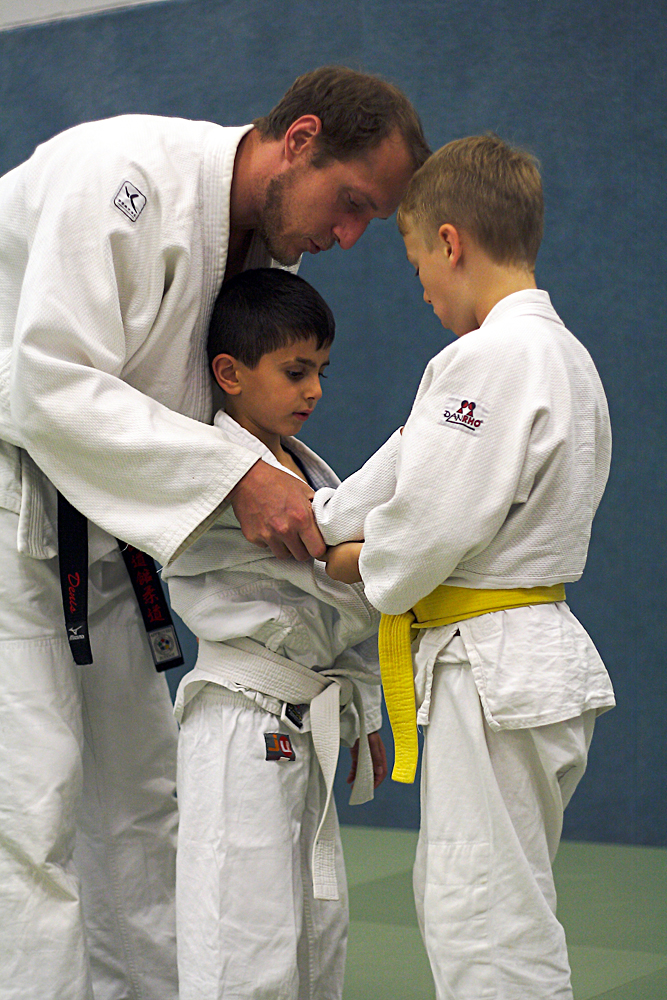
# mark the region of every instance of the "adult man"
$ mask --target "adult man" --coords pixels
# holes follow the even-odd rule
[[[292,267],[303,252],[353,246],[372,218],[392,214],[413,171],[429,155],[417,116],[400,91],[372,77],[331,66],[300,77],[268,117],[241,128],[139,116],[81,125],[40,146],[31,159],[0,180],[0,531],[4,574],[0,599],[0,729],[0,935],[0,995],[23,1000],[117,1000],[173,1000],[176,995],[172,905],[173,853],[176,821],[173,794],[174,729],[166,687],[154,669],[116,537],[167,563],[212,523],[222,505],[231,501],[247,537],[283,556],[320,555],[324,547],[310,515],[309,489],[223,439],[207,422],[212,406],[203,345],[210,311],[222,280],[245,268],[275,262]],[[62,622],[55,521],[56,488],[90,520],[89,615],[93,665],[74,666]]]

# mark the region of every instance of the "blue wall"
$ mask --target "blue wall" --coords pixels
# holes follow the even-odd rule
[[[664,845],[667,765],[664,732],[666,678],[665,571],[665,406],[662,389],[667,373],[665,306],[665,20],[663,3],[490,0],[349,0],[345,3],[250,0],[176,0],[160,4],[0,34],[0,171],[26,158],[38,142],[79,121],[127,112],[149,112],[239,124],[270,108],[299,72],[327,62],[341,62],[384,75],[401,85],[418,107],[433,148],[455,137],[491,129],[532,149],[541,160],[547,201],[546,233],[537,273],[564,319],[591,351],[607,389],[615,434],[615,451],[610,483],[595,524],[589,565],[582,582],[569,588],[570,604],[593,636],[613,677],[620,707],[600,720],[588,773],[567,815],[566,834],[576,838]],[[302,272],[329,298],[340,327],[325,399],[305,438],[323,452],[343,475],[354,470],[406,415],[425,362],[449,340],[424,304],[393,223],[376,223],[356,248],[304,261]],[[417,790],[385,784],[373,806],[341,810],[344,820],[402,826],[417,825]]]

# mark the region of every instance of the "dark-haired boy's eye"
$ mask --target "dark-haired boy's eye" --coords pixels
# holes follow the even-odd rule
[[[287,370],[287,374],[289,378],[296,381],[303,378],[304,372],[296,370],[292,371]]]

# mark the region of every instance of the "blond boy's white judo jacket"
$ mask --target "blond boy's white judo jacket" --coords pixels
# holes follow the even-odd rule
[[[376,731],[381,724],[376,635],[380,617],[365,597],[362,585],[349,586],[330,580],[321,561],[280,560],[247,541],[232,510],[228,508],[202,537],[196,540],[164,571],[173,607],[202,642],[206,654],[182,680],[174,707],[178,718],[187,703],[205,683],[214,683],[243,693],[269,711],[280,714],[280,699],[271,691],[258,692],[242,681],[245,662],[275,653],[275,669],[280,678],[280,658],[316,672],[342,666],[366,676],[372,684],[360,683],[367,732]],[[214,423],[225,439],[249,450],[273,466],[286,472],[266,446],[222,411],[217,412]],[[299,458],[315,487],[336,485],[339,481],[327,464],[298,439],[288,438],[283,444]],[[344,742],[353,742],[356,733],[343,727]],[[235,640],[252,640],[240,651]]]
[[[388,614],[403,613],[441,584],[480,589],[528,588],[577,581],[584,570],[593,519],[605,487],[610,464],[611,436],[607,405],[600,379],[587,350],[563,325],[544,290],[526,290],[507,296],[492,309],[480,328],[449,344],[426,368],[409,419],[365,465],[336,490],[318,490],[312,506],[327,544],[365,538],[359,566],[367,597],[376,608]],[[539,726],[572,718],[590,709],[602,711],[615,704],[611,682],[591,639],[563,602],[486,614],[443,629],[443,646],[458,628],[468,654],[487,722],[494,729]],[[420,722],[428,722],[430,687],[429,665],[422,663],[416,677]]]
[[[30,159],[0,179],[0,505],[20,514],[18,550],[38,559],[56,554],[54,483],[73,504],[103,530],[91,532],[92,559],[114,548],[116,535],[167,563],[192,533],[203,528],[232,487],[256,461],[256,455],[228,441],[209,423],[213,406],[205,348],[208,319],[225,270],[229,232],[229,202],[236,147],[252,126],[225,128],[209,123],[143,116],[126,116],[72,128],[39,147]],[[258,240],[251,248],[245,266],[268,266],[272,262]]]

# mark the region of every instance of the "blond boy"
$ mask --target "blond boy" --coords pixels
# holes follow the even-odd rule
[[[611,684],[593,643],[565,604],[563,584],[578,579],[583,571],[593,518],[607,481],[610,455],[610,428],[604,392],[590,355],[558,319],[546,292],[536,289],[534,267],[544,225],[541,181],[533,159],[491,135],[454,141],[435,153],[414,176],[399,210],[399,226],[428,303],[458,338],[428,364],[406,426],[337,490],[320,490],[313,501],[316,517],[330,550],[327,570],[338,580],[363,580],[368,598],[384,614],[380,640],[387,702],[396,740],[395,778],[411,781],[416,767],[416,720],[424,729],[421,829],[414,871],[416,905],[440,1000],[571,1000],[570,972],[563,928],[558,922],[551,865],[561,836],[563,811],[584,771],[596,715],[615,704]],[[400,668],[413,624],[415,707]]]

